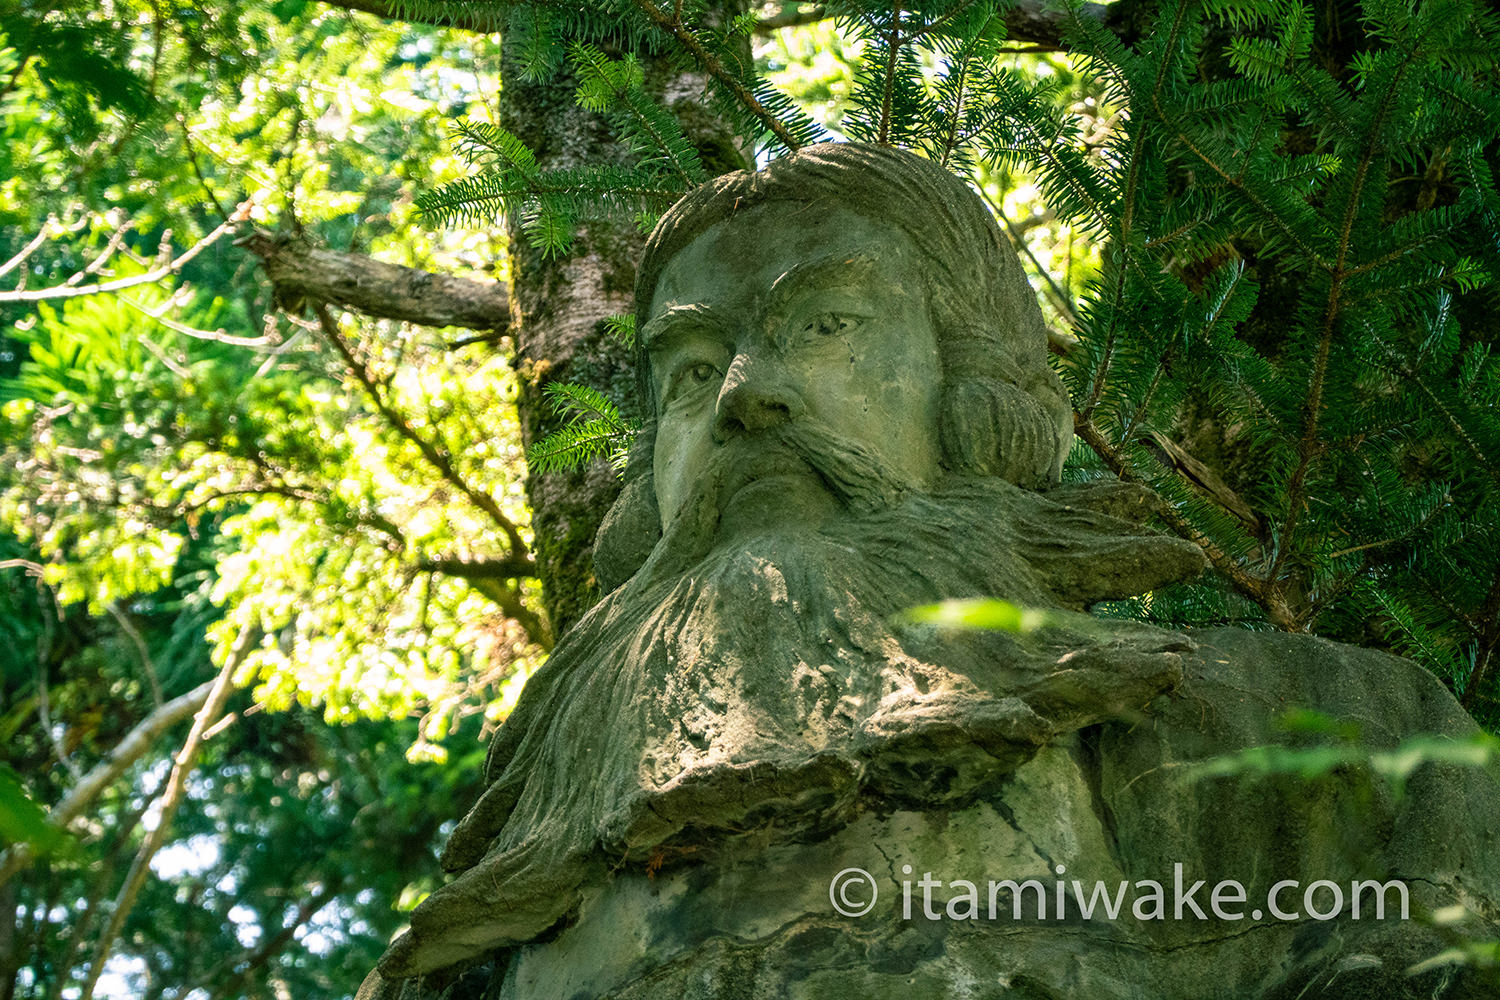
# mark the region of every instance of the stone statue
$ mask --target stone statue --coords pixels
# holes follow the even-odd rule
[[[1141,528],[1154,499],[1123,484],[1058,485],[1072,435],[1067,394],[1046,363],[1043,322],[1018,262],[978,197],[936,164],[891,149],[831,143],[702,186],[675,205],[651,235],[636,285],[640,386],[649,416],[595,550],[604,597],[532,679],[490,750],[488,790],[455,830],[442,860],[457,876],[421,905],[360,992],[363,997],[1104,997],[1485,996],[1478,974],[1445,966],[1412,978],[1405,969],[1444,948],[1443,932],[1416,917],[1459,902],[1492,934],[1500,888],[1500,788],[1484,771],[1423,765],[1398,797],[1355,764],[1313,781],[1268,774],[1182,780],[1194,764],[1256,744],[1292,740],[1273,724],[1283,708],[1301,704],[1360,723],[1374,746],[1422,732],[1465,738],[1475,727],[1436,680],[1406,661],[1309,637],[1219,630],[1187,635],[1087,616],[1089,603],[1147,591],[1201,570],[1197,547]],[[902,616],[911,606],[968,597],[998,597],[1042,612],[1031,632],[939,629]],[[1138,896],[1176,879],[1243,882],[1241,915],[1222,917],[1203,889],[1158,917]],[[1295,920],[1250,909],[1286,880],[1342,886],[1339,909],[1314,894]],[[1137,910],[1085,917],[1071,894],[1071,881],[1132,884]],[[1414,918],[1357,921],[1351,884],[1377,879],[1392,909],[1398,881]]]

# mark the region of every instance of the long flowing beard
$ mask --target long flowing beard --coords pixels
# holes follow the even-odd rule
[[[946,633],[900,624],[899,611],[943,598],[996,595],[1039,606],[1056,605],[1015,550],[1015,533],[1027,525],[995,514],[1026,493],[997,481],[961,482],[937,495],[911,493],[895,505],[819,525],[766,533],[714,548],[674,575],[644,571],[613,593],[559,646],[497,738],[490,762],[496,785],[486,797],[506,807],[454,841],[498,835],[497,848],[513,847],[562,821],[573,839],[629,853],[687,826],[737,829],[753,815],[800,812],[805,823],[820,823],[864,789],[901,801],[957,798],[1022,761],[1058,732],[1143,704],[1177,678],[1182,637],[1138,626],[1101,627],[1085,616],[1054,611],[1055,625],[1032,637],[990,632]],[[923,758],[939,758],[950,772],[973,772],[935,789],[920,788]],[[823,789],[817,810],[792,804],[811,789]]]
[[[845,821],[867,800],[914,808],[947,808],[984,793],[1059,734],[1138,709],[1180,678],[1183,636],[1056,610],[1053,624],[1032,635],[903,626],[894,614],[915,604],[951,597],[994,595],[1025,603],[1057,606],[1018,549],[1046,545],[1062,514],[1014,486],[994,480],[953,482],[937,495],[909,493],[893,504],[818,525],[768,532],[716,547],[709,532],[700,555],[668,573],[669,537],[645,569],[602,601],[564,640],[532,680],[491,748],[490,787],[454,832],[443,865],[464,873],[417,909],[399,966],[431,944],[437,956],[460,925],[483,947],[530,939],[576,903],[576,888],[598,867],[641,861],[664,849],[696,852],[735,837],[813,838]]]

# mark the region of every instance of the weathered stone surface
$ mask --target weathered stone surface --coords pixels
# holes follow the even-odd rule
[[[1048,747],[968,804],[935,808],[861,808],[842,829],[814,843],[721,844],[702,858],[684,857],[660,872],[624,871],[583,895],[573,921],[550,941],[511,954],[498,997],[868,998],[913,996],[1159,998],[1493,996],[1486,984],[1441,970],[1409,979],[1404,968],[1445,948],[1442,935],[1413,921],[1375,920],[1343,917],[1335,921],[1248,919],[1277,880],[1335,881],[1348,896],[1353,879],[1403,880],[1416,916],[1456,901],[1491,898],[1500,881],[1500,811],[1493,779],[1478,771],[1423,767],[1400,800],[1360,771],[1317,781],[1258,778],[1183,780],[1186,765],[1276,737],[1275,716],[1289,703],[1310,703],[1367,723],[1373,750],[1419,728],[1463,738],[1472,726],[1437,683],[1405,661],[1303,637],[1219,631],[1202,634],[1183,686],[1144,721],[1089,727]],[[1210,919],[1135,920],[1083,920],[1071,895],[1066,917],[1057,919],[1052,888],[1060,880],[1160,881],[1170,894],[1176,864],[1186,884],[1236,879],[1248,890],[1242,922],[1214,919],[1207,890],[1193,896]],[[859,918],[841,917],[830,907],[828,880],[850,866],[873,873],[880,891],[874,911]],[[944,904],[961,891],[934,892],[935,921],[925,916],[918,881],[925,872],[979,886],[979,919],[951,919]],[[1001,896],[996,919],[988,918],[987,881],[1038,879],[1048,888],[1048,918],[1038,921],[1028,893],[1026,919],[1014,919],[1009,896]],[[1300,886],[1279,896],[1284,910],[1301,910]],[[902,881],[912,884],[910,919],[902,916]]]
[[[1057,485],[1070,434],[1066,396],[1044,361],[1041,321],[1018,265],[979,200],[937,166],[889,149],[816,146],[761,173],[726,177],[685,198],[651,237],[637,292],[648,422],[596,550],[606,596],[560,644],[531,682],[490,750],[488,791],[455,830],[443,860],[456,877],[424,902],[360,992],[362,999],[472,998],[1093,997],[1097,998],[1492,997],[1493,986],[1448,967],[1409,977],[1407,967],[1442,950],[1447,932],[1424,921],[1435,909],[1460,904],[1473,914],[1463,933],[1493,936],[1500,913],[1500,785],[1485,771],[1422,765],[1397,794],[1355,761],[1312,780],[1249,772],[1204,778],[1195,766],[1243,748],[1298,741],[1276,725],[1282,711],[1303,706],[1358,724],[1371,751],[1420,733],[1465,740],[1475,726],[1435,679],[1403,660],[1305,637],[1217,630],[1188,636],[1081,613],[1093,601],[1145,591],[1200,570],[1196,548],[1141,529],[1153,499],[1121,484]],[[901,613],[919,603],[991,595],[1045,611],[1045,626],[1025,634],[912,626]],[[1329,919],[1275,919],[1267,895],[1280,880],[1339,884],[1346,908]],[[1132,884],[1119,917],[1056,916],[1056,884]],[[1412,920],[1354,918],[1352,880],[1369,878],[1407,892]],[[836,913],[829,881],[846,868],[870,872],[881,896],[863,917]],[[1038,880],[1048,895],[1047,917],[1013,915],[1007,895],[988,916],[988,882]],[[1243,920],[1212,916],[1209,894],[1224,879],[1244,885]],[[1163,920],[1132,910],[1152,879],[1164,886]],[[928,917],[918,882],[927,871],[944,884]],[[1202,909],[1174,912],[1178,872]],[[958,879],[974,883],[983,914],[971,920]]]

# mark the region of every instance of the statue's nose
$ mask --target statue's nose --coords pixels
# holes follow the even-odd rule
[[[787,377],[785,366],[776,359],[741,353],[733,361],[727,373],[717,401],[715,435],[720,442],[740,433],[764,431],[797,418],[804,412],[804,404]]]

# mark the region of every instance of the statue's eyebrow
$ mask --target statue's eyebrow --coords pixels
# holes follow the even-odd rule
[[[648,321],[640,330],[640,342],[648,352],[658,349],[667,343],[689,333],[716,333],[725,328],[725,322],[712,307],[699,303],[672,305],[662,313]]]
[[[793,296],[810,284],[821,283],[833,279],[841,283],[854,278],[865,278],[876,271],[876,259],[867,253],[856,251],[845,251],[826,255],[799,262],[788,269],[773,282],[766,295],[766,311],[771,314],[786,306]]]

